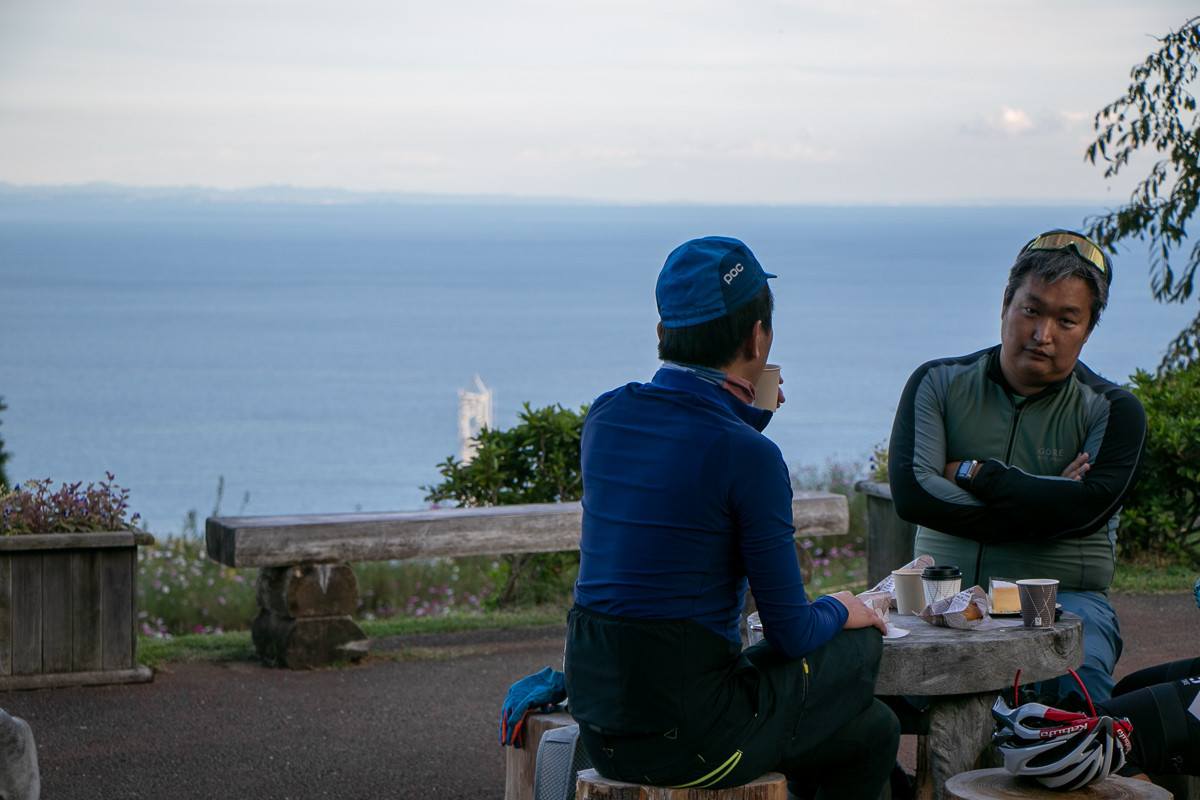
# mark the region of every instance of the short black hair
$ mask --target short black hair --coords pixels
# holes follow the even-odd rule
[[[692,326],[672,328],[662,327],[658,348],[658,355],[661,360],[714,368],[725,367],[735,360],[741,347],[757,322],[762,321],[765,331],[771,331],[774,300],[769,287],[765,285],[753,299],[725,316]]]
[[[1097,269],[1071,250],[1028,250],[1019,254],[1010,271],[1004,294],[1003,308],[1007,310],[1016,292],[1028,277],[1038,278],[1049,285],[1069,277],[1079,277],[1089,285],[1092,297],[1088,330],[1094,329],[1108,301],[1108,281],[1101,278]]]

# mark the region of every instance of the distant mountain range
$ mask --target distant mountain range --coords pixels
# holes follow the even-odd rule
[[[147,201],[168,201],[184,203],[314,205],[387,205],[601,205],[592,201],[558,197],[521,197],[501,195],[463,195],[399,192],[361,192],[332,188],[302,188],[287,186],[269,186],[230,190],[196,186],[166,187],[143,187],[106,183],[46,186],[22,185],[0,182],[0,201],[17,199],[28,202],[66,200],[84,200],[120,203]]]

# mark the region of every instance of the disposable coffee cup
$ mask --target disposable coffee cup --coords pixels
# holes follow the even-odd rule
[[[780,366],[768,364],[764,369],[763,373],[755,387],[755,399],[753,405],[758,408],[771,411],[776,411],[779,405],[778,401],[779,391]]]
[[[918,615],[925,606],[922,569],[903,569],[892,571],[893,581],[897,607],[896,612],[900,615]]]
[[[890,612],[891,595],[887,592],[869,592],[858,596],[862,601],[873,610],[878,617],[886,624],[889,620]]]
[[[1053,626],[1055,615],[1058,581],[1054,579],[1023,579],[1016,581],[1021,608],[1021,614],[1024,627],[1042,628]]]
[[[922,579],[925,604],[930,605],[940,600],[947,599],[957,594],[961,589],[962,572],[957,566],[929,566],[922,571]]]

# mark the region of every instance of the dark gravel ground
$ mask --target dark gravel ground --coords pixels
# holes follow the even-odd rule
[[[372,641],[372,655],[357,667],[292,673],[246,662],[175,664],[149,684],[0,693],[0,708],[30,722],[38,747],[44,800],[149,798],[200,799],[415,798],[445,800],[502,800],[506,756],[496,737],[499,706],[511,683],[548,665],[561,666],[564,625],[514,630],[398,637]],[[1174,659],[1195,656],[1200,648],[1200,614],[1190,594],[1113,596],[1127,645],[1117,675]],[[911,770],[916,739],[905,737],[900,760]]]

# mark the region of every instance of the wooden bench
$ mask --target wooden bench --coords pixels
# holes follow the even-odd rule
[[[352,618],[358,606],[358,584],[349,562],[378,561],[578,550],[582,512],[579,502],[400,512],[213,518],[206,519],[206,549],[209,558],[233,568],[260,568],[255,592],[260,610],[251,626],[256,650],[270,664],[292,668],[309,668],[360,658],[367,653],[367,639]],[[848,527],[848,504],[844,495],[810,491],[794,493],[793,518],[797,537],[846,534]]]

